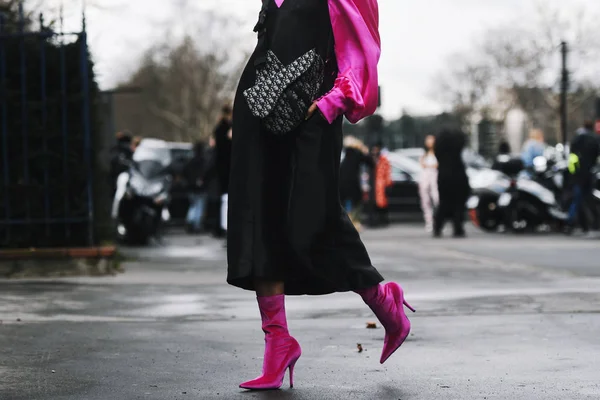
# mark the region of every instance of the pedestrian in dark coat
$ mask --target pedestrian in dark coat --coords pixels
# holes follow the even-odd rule
[[[466,137],[461,131],[445,129],[440,132],[436,140],[435,147],[435,155],[438,161],[438,176],[439,206],[436,212],[434,224],[434,237],[441,237],[445,222],[450,218],[453,222],[454,237],[465,237],[464,224],[465,204],[470,193],[470,188],[465,165],[462,158],[462,152],[466,144]]]
[[[207,198],[205,224],[207,230],[211,232],[214,236],[219,237],[222,233],[220,222],[220,216],[221,196],[219,180],[217,169],[215,143],[214,136],[211,136],[205,155],[206,159],[205,181]]]
[[[597,164],[600,153],[600,147],[593,131],[594,125],[593,121],[586,121],[583,128],[579,129],[570,146],[570,175],[573,191],[573,199],[569,208],[569,224],[568,233],[572,230],[578,219],[583,232],[589,232],[591,226],[592,231],[600,229],[600,217],[597,212],[593,199],[593,193],[594,179],[593,168]]]
[[[374,160],[369,154],[368,148],[359,139],[349,136],[344,139],[344,157],[340,167],[340,196],[342,203],[349,215],[356,228],[360,228],[360,224],[358,220],[358,213],[363,197],[363,191],[361,187],[361,170],[363,166],[374,167]]]
[[[232,139],[232,107],[228,104],[223,106],[220,120],[214,131],[216,159],[216,166],[221,196],[220,229],[223,234],[227,229],[227,216],[228,202],[229,180],[231,165]]]
[[[185,180],[187,190],[189,194],[190,203],[186,219],[187,225],[190,231],[195,233],[200,231],[204,215],[206,200],[205,171],[206,167],[205,163],[204,144],[199,142],[194,145],[194,155],[184,167],[182,173]]]
[[[111,149],[110,172],[109,174],[110,178],[110,184],[114,195],[116,188],[117,179],[120,174],[127,171],[129,168],[128,162],[132,161],[133,153],[131,146],[132,142],[132,135],[127,131],[120,131],[115,135],[116,139],[116,144]]]

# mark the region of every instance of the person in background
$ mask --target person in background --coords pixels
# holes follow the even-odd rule
[[[436,139],[435,146],[435,155],[438,161],[438,177],[439,205],[435,215],[434,226],[434,237],[441,237],[446,220],[452,219],[454,237],[461,238],[465,237],[464,223],[465,205],[470,193],[470,188],[465,166],[462,156],[462,152],[466,143],[466,137],[461,131],[445,129],[441,131]]]
[[[220,213],[221,197],[216,162],[215,141],[214,136],[211,136],[205,153],[206,162],[205,163],[206,168],[204,178],[205,182],[207,199],[206,210],[205,223],[207,231],[211,232],[215,237],[219,236],[221,231],[220,222]]]
[[[375,180],[374,185],[376,219],[377,219],[376,226],[385,226],[389,224],[388,205],[388,199],[386,189],[392,185],[391,165],[387,156],[382,151],[383,147],[383,143],[377,143],[372,149],[372,154],[375,168],[374,175]]]
[[[362,202],[363,194],[361,184],[361,168],[366,165],[372,167],[374,163],[372,158],[369,155],[369,151],[363,142],[356,138],[351,136],[344,137],[344,157],[340,166],[340,198],[344,207],[355,227],[360,231],[361,225],[359,220],[360,206]]]
[[[136,136],[132,138],[130,147],[131,153],[131,154],[135,153],[135,152],[137,148],[140,144],[142,140],[143,139],[139,136]]]
[[[115,136],[116,140],[116,144],[111,149],[110,174],[110,183],[113,195],[114,195],[117,189],[117,181],[120,174],[127,171],[129,167],[128,163],[132,158],[133,152],[131,149],[132,137],[130,131],[118,131]]]
[[[109,177],[113,200],[111,210],[111,218],[116,219],[118,215],[118,210],[120,202],[126,191],[126,187],[129,176],[129,172],[130,163],[133,159],[132,140],[132,133],[126,130],[115,133],[116,143],[112,148],[111,153],[110,170]]]
[[[194,146],[194,155],[185,166],[183,170],[183,174],[189,195],[190,203],[186,219],[186,225],[189,233],[197,233],[201,231],[206,199],[205,173],[206,169],[205,148],[203,142],[197,142]]]
[[[228,198],[229,181],[231,160],[232,142],[232,119],[233,111],[231,105],[227,104],[222,107],[220,119],[214,131],[216,160],[216,166],[221,197],[221,209],[219,222],[220,226],[219,236],[225,236],[227,229],[227,220]]]
[[[427,232],[433,232],[433,221],[434,209],[438,207],[439,200],[438,185],[437,181],[438,177],[438,162],[434,152],[435,139],[435,135],[428,135],[425,139],[424,146],[425,152],[420,160],[422,170],[419,181],[419,193],[426,226],[425,227]]]
[[[521,157],[525,168],[532,168],[534,164],[534,158],[544,155],[545,147],[544,135],[542,130],[538,129],[532,129],[529,134],[529,138],[524,144],[522,148]]]
[[[590,231],[590,224],[593,231],[600,229],[600,218],[597,214],[597,211],[592,198],[594,183],[594,175],[592,171],[597,162],[600,155],[600,146],[596,137],[593,131],[595,124],[591,121],[586,121],[583,128],[579,129],[575,137],[570,144],[569,169],[573,190],[573,198],[569,210],[569,215],[567,233],[571,233],[578,219],[582,229],[586,233]],[[588,219],[588,214],[591,214],[591,219]]]

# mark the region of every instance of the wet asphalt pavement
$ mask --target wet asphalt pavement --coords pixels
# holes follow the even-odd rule
[[[173,234],[164,247],[125,250],[132,260],[126,264],[126,273],[115,277],[0,282],[0,400],[261,399],[547,399],[600,399],[600,241],[549,235],[519,237],[472,232],[468,239],[431,240],[419,226],[411,225],[364,233],[364,238],[376,266],[388,280],[396,280],[404,285],[409,302],[419,311],[410,316],[414,328],[407,342],[383,367],[378,362],[383,340],[383,330],[364,328],[374,317],[358,296],[349,293],[320,297],[288,297],[287,304],[290,330],[303,346],[303,356],[297,364],[294,389],[289,389],[287,378],[281,391],[248,393],[236,387],[240,382],[258,376],[262,362],[263,341],[254,295],[225,285],[225,254],[219,241]],[[359,342],[365,351],[356,351]]]

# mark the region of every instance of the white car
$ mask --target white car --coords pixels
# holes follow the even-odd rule
[[[476,188],[481,187],[482,183],[487,181],[490,167],[486,160],[481,156],[470,149],[465,149],[462,154],[464,163],[467,167],[466,171],[470,181],[471,188]],[[396,155],[398,159],[403,158],[411,160],[416,164],[416,169],[421,170],[420,160],[424,153],[425,152],[423,148],[407,148],[405,149],[399,149],[393,152],[392,154]]]

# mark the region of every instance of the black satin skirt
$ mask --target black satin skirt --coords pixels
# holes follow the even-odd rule
[[[285,282],[285,293],[289,295],[315,295],[364,289],[377,284],[384,279],[373,266],[358,233],[341,205],[339,193],[339,170],[342,145],[341,117],[331,125],[318,113],[305,122],[293,133],[279,137],[262,131],[259,122],[253,118],[242,102],[236,101],[234,114],[232,170],[230,179],[228,229],[228,283],[252,291],[256,279]]]

